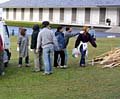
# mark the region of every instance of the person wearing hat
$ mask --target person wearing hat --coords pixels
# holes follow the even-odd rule
[[[17,43],[19,46],[19,60],[18,67],[22,67],[22,60],[25,56],[25,66],[28,67],[29,67],[29,52],[28,48],[29,44],[29,39],[27,35],[26,36],[26,31],[28,31],[24,28],[22,28],[20,32],[20,35],[18,39]]]
[[[79,34],[79,35],[75,43],[75,48],[79,48],[80,50],[81,56],[80,65],[81,67],[85,67],[85,57],[87,53],[88,48],[87,47],[87,42],[90,42],[92,46],[96,48],[97,46],[94,40],[89,33],[88,34],[89,29],[86,25],[84,28],[83,26],[83,32],[84,30],[83,34]]]
[[[50,29],[52,29],[50,27],[50,23],[47,21],[44,21],[43,24],[42,22],[43,28],[38,35],[37,42],[37,46],[36,53],[40,52],[39,51],[39,49],[41,46],[43,50],[43,54],[44,66],[45,66],[44,71],[44,75],[48,75],[52,74],[52,55],[54,51],[54,45],[56,45],[56,40],[54,34]]]

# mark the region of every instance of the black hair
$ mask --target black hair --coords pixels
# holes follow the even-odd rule
[[[50,25],[49,21],[43,21],[42,24],[43,28],[48,26],[49,25]]]
[[[37,24],[35,24],[32,29],[35,31],[39,31],[40,29],[39,25]]]
[[[57,32],[60,32],[61,28],[62,29],[64,28],[62,26],[58,26],[57,28]]]
[[[70,30],[71,27],[69,25],[67,28],[66,26],[66,31]]]

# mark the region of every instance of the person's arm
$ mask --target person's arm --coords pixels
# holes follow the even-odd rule
[[[20,48],[22,38],[21,35],[18,39],[17,43],[19,46]]]
[[[40,47],[42,44],[42,40],[41,33],[39,33],[37,39],[37,45],[36,52],[38,52]]]
[[[76,36],[80,34],[81,33],[68,33],[66,36],[70,38]]]
[[[81,40],[81,34],[80,34],[77,39],[75,43],[75,47],[76,49],[79,45]]]
[[[96,48],[97,46],[96,42],[94,40],[91,36],[90,34],[89,36],[89,42],[90,42],[92,46]]]

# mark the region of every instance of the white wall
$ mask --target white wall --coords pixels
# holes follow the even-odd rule
[[[99,23],[100,12],[99,8],[91,8],[90,19],[90,24],[93,25],[98,25]]]
[[[21,9],[19,8],[20,9],[16,9],[16,20],[19,21],[21,20]]]
[[[26,8],[24,14],[25,12],[24,17],[25,22],[26,21],[29,21],[30,19],[30,9],[28,8]]]
[[[33,10],[33,21],[38,22],[39,20],[39,10],[40,9],[36,8],[34,9]]]
[[[84,24],[85,18],[85,9],[83,8],[78,8],[77,11],[77,24],[82,25]]]
[[[43,21],[49,21],[49,9],[48,8],[44,8],[43,11]]]
[[[106,13],[106,19],[109,18],[111,19],[111,25],[117,25],[117,8],[107,8]]]
[[[11,7],[9,10],[9,20],[13,20],[13,9]]]
[[[72,23],[71,19],[72,21],[72,9],[68,8],[65,8],[64,11],[64,23],[67,24],[71,24]]]
[[[59,8],[55,8],[53,11],[53,23],[59,23],[60,19],[60,9]]]

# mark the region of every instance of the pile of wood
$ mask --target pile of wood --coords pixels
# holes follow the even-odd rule
[[[114,49],[99,56],[93,59],[92,62],[97,63],[103,65],[103,68],[112,68],[118,66],[120,66],[120,48],[116,48]]]

